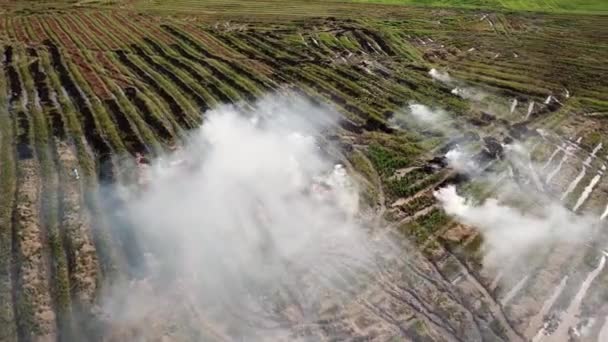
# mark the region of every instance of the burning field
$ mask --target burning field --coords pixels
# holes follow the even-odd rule
[[[527,8],[546,12],[513,11],[523,4],[477,9],[408,6],[341,1],[304,1],[182,0],[174,1],[110,1],[0,2],[0,35],[3,59],[0,98],[6,104],[0,116],[0,341],[499,341],[608,341],[607,236],[608,200],[606,121],[608,113],[607,50],[608,22],[605,12],[595,14],[582,6],[572,15],[561,2]]]

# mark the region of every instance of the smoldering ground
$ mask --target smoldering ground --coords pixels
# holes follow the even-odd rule
[[[489,151],[486,141],[479,138],[471,140],[457,138],[469,131],[476,131],[475,127],[462,123],[457,127],[451,124],[453,120],[449,112],[441,108],[412,103],[394,118],[394,123],[410,127],[415,125],[423,128],[441,133],[445,145],[450,147],[444,155],[447,165],[456,172],[464,175],[473,182],[483,183],[488,188],[493,188],[491,197],[480,202],[472,198],[467,198],[454,185],[435,191],[435,195],[445,211],[457,221],[478,229],[483,237],[482,249],[484,266],[494,270],[498,269],[505,271],[510,268],[535,267],[541,262],[541,257],[557,244],[581,245],[594,234],[598,219],[582,215],[577,215],[566,208],[557,195],[549,193],[546,182],[549,177],[550,170],[532,161],[530,155],[532,147],[521,141],[513,140],[508,144],[492,139],[497,151]],[[448,74],[434,70],[430,75],[442,82],[455,82]]]
[[[510,264],[525,261],[530,262],[529,257],[537,253],[539,248],[548,250],[554,243],[581,243],[588,239],[592,231],[593,220],[575,215],[556,202],[548,202],[531,212],[503,202],[496,198],[490,198],[479,204],[475,204],[458,194],[454,186],[450,186],[439,190],[434,194],[442,205],[445,211],[461,222],[479,229],[484,238],[484,265],[496,268],[509,266]]]
[[[437,190],[434,194],[446,212],[460,222],[478,228],[484,239],[482,248],[484,255],[484,266],[503,270],[520,267],[525,263],[527,268],[536,267],[541,260],[540,256],[548,252],[557,244],[573,245],[582,244],[593,236],[598,223],[597,218],[576,214],[565,207],[554,194],[547,192],[546,185],[542,178],[546,173],[539,164],[532,162],[530,158],[529,147],[521,143],[505,144],[503,160],[496,163],[502,163],[502,167],[483,173],[477,172],[481,167],[475,163],[472,155],[455,149],[448,152],[447,157],[449,165],[457,171],[468,174],[472,179],[495,185],[492,195],[480,202],[473,199],[469,199],[458,193],[454,185]]]
[[[261,339],[294,339],[297,327],[311,329],[319,318],[318,313],[328,306],[337,305],[355,288],[362,285],[375,266],[363,217],[358,216],[358,189],[337,156],[330,156],[321,145],[322,133],[333,129],[339,115],[330,108],[315,105],[300,97],[269,96],[255,104],[254,109],[243,111],[231,106],[224,106],[205,113],[204,124],[190,136],[181,150],[154,160],[140,172],[145,179],[143,186],[121,186],[111,192],[125,204],[118,216],[128,223],[143,257],[134,279],[106,286],[99,309],[107,333],[119,340],[124,334],[134,341],[167,336],[174,340],[192,340],[244,338],[249,341]]]

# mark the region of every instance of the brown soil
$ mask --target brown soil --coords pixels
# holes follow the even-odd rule
[[[91,31],[95,38],[101,41],[102,47],[107,49],[114,50],[120,48],[120,45],[108,35],[107,31],[99,30],[99,25],[91,20],[92,19],[83,14],[78,17],[78,19],[87,29]]]
[[[25,30],[24,23],[24,19],[20,17],[16,18],[13,18],[12,22],[14,30],[16,35],[16,39],[21,42],[25,42],[27,44],[31,44],[32,42],[30,38]]]
[[[15,216],[17,249],[19,253],[19,268],[18,272],[20,285],[18,296],[22,296],[24,301],[31,304],[33,323],[37,329],[23,325],[20,328],[25,336],[35,341],[52,341],[56,339],[56,327],[55,316],[52,306],[51,294],[48,286],[50,273],[45,255],[46,242],[43,235],[40,219],[40,197],[41,185],[38,167],[34,159],[29,159],[18,162],[19,178],[19,184],[16,201]],[[25,310],[24,306],[19,306],[16,310]]]
[[[80,27],[73,16],[62,16],[62,21],[64,22],[64,26],[67,26],[67,31],[71,33],[78,40],[83,44],[85,49],[92,50],[96,50],[100,47],[88,36],[87,32]]]
[[[101,79],[97,73],[84,58],[80,53],[74,52],[71,57],[72,61],[76,64],[81,73],[85,79],[89,84],[92,90],[95,95],[102,99],[107,99],[111,97],[111,93]]]
[[[34,39],[36,43],[40,43],[45,40],[49,38],[45,31],[44,30],[41,25],[38,17],[35,16],[30,18],[29,23],[31,27],[34,34]]]
[[[475,234],[475,230],[471,227],[466,226],[461,224],[457,224],[450,229],[445,232],[441,237],[448,241],[455,242],[462,242],[468,239]]]
[[[79,167],[78,161],[73,149],[64,143],[58,143],[58,151],[59,163],[61,167],[63,190],[62,206],[64,209],[61,221],[69,251],[68,256],[71,280],[73,287],[73,294],[76,300],[83,304],[92,303],[97,288],[98,262],[96,253],[91,234],[91,226],[88,212],[82,203],[81,185],[74,175],[73,170]]]
[[[118,29],[114,29],[112,33],[115,39],[118,39],[118,44],[123,47],[134,42],[139,38],[135,32],[130,32],[130,35],[124,34],[122,30]],[[108,15],[99,13],[95,13],[93,16],[103,24],[107,27],[117,27],[116,19],[114,15]]]
[[[147,16],[145,17],[139,17],[135,20],[136,26],[132,24],[134,22],[128,20],[123,16],[117,16],[122,22],[127,27],[129,27],[133,30],[138,30],[137,26],[142,27],[143,30],[142,35],[151,35],[160,42],[164,44],[170,44],[175,43],[175,39],[160,29],[160,23],[152,18]]]

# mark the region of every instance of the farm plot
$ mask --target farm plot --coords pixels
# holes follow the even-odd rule
[[[599,336],[606,309],[592,304],[606,296],[603,252],[604,231],[579,254],[576,246],[550,245],[534,265],[517,270],[511,279],[485,267],[485,234],[447,214],[434,195],[437,189],[452,185],[482,201],[507,181],[537,188],[575,214],[593,215],[601,226],[607,217],[605,118],[608,114],[608,84],[600,75],[607,73],[607,57],[608,21],[601,15],[539,14],[476,11],[365,4],[353,2],[201,1],[152,1],[86,2],[31,5],[1,4],[0,31],[3,58],[0,98],[6,105],[0,118],[0,193],[0,252],[0,341],[35,341],[128,340],[129,336],[147,336],[140,326],[121,325],[104,316],[102,298],[108,286],[129,283],[134,292],[158,290],[146,288],[149,251],[129,222],[116,213],[127,204],[107,190],[118,184],[144,191],[149,184],[139,176],[150,162],[180,149],[211,112],[229,104],[244,114],[256,109],[267,94],[297,94],[336,110],[340,118],[320,144],[360,182],[362,209],[374,224],[373,236],[394,241],[389,248],[397,260],[381,260],[366,286],[355,286],[360,276],[351,270],[335,282],[346,284],[337,296],[350,295],[351,300],[338,304],[329,299],[314,307],[313,322],[305,321],[307,311],[288,301],[298,295],[286,292],[284,308],[272,314],[289,327],[289,337],[328,339],[332,337],[380,340],[518,341],[555,333],[561,336],[587,325],[587,338]],[[237,325],[224,324],[221,310],[198,305],[174,288],[175,313],[151,313],[158,337],[175,328],[182,339],[229,340],[243,336]],[[470,150],[479,172],[501,175],[491,182],[463,172],[447,159],[460,148]],[[529,147],[529,162],[523,170],[508,164],[502,147],[517,141]],[[250,313],[232,313],[253,325],[262,318]],[[551,285],[561,284],[554,297]],[[169,325],[185,316],[178,326]],[[563,269],[573,274],[564,278]]]

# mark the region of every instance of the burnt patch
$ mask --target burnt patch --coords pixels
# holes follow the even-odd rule
[[[438,190],[446,187],[447,186],[452,185],[457,186],[465,183],[471,180],[470,176],[467,175],[462,173],[455,173],[447,178],[435,187],[434,190]]]
[[[4,56],[4,64],[7,65],[12,63],[13,59],[13,49],[11,45],[5,47]]]
[[[486,121],[485,121],[478,117],[472,117],[467,121],[472,125],[478,127],[482,127],[487,126],[490,124]]]
[[[448,166],[448,162],[446,157],[444,156],[436,156],[426,162],[424,167],[429,167],[434,170],[446,168]]]
[[[395,56],[395,54],[391,47],[388,44],[380,35],[373,31],[366,29],[362,31],[381,48],[380,49],[388,55],[391,56]]]
[[[42,106],[48,110],[50,126],[51,126],[52,135],[60,140],[64,140],[66,136],[63,120],[61,115],[58,110],[54,106],[50,98],[50,91],[47,82],[47,75],[41,70],[38,59],[36,60],[29,65],[29,70],[34,82],[35,87],[39,96]],[[34,58],[39,57],[35,49],[28,49],[30,56]]]
[[[52,108],[49,112],[49,117],[51,124],[52,132],[53,136],[57,137],[58,139],[62,140],[66,138],[66,135],[63,123],[63,120],[61,115],[58,110]]]
[[[353,35],[358,44],[362,47],[363,51],[367,53],[374,53],[375,51],[372,47],[368,41],[366,37],[362,32],[358,30],[353,30]]]
[[[162,140],[168,141],[174,137],[166,127],[162,121],[152,114],[150,109],[144,100],[139,96],[136,88],[132,87],[127,87],[124,91],[127,97],[134,105],[143,116],[146,123],[151,126],[158,136],[160,136]]]
[[[362,127],[366,130],[371,131],[380,131],[386,133],[393,133],[394,130],[386,125],[386,123],[375,118],[368,118],[366,121],[365,125]]]
[[[492,162],[499,159],[502,159],[504,154],[503,147],[497,139],[493,137],[485,137],[481,140],[483,140],[484,145],[482,149],[478,154],[473,157],[473,160],[484,169]]]
[[[15,68],[12,64],[13,60],[13,50],[12,46],[6,46],[4,54],[4,65],[5,71],[8,77],[9,89],[10,89],[9,98],[9,105],[12,106],[20,100],[22,96],[22,84],[18,73]]]
[[[17,152],[17,156],[19,160],[25,160],[33,158],[33,151],[30,144],[29,138],[29,134],[30,126],[29,121],[26,115],[23,111],[17,112],[17,117],[18,131],[16,148]]]
[[[45,82],[47,76],[41,71],[39,66],[39,62],[36,60],[29,65],[29,70],[32,75],[40,100],[42,105],[48,105],[51,103],[49,95],[49,89]]]
[[[98,159],[98,177],[100,184],[104,185],[105,184],[109,184],[113,183],[115,178],[115,174],[113,166],[113,163],[110,152],[102,155]]]
[[[192,126],[188,119],[186,114],[182,108],[173,97],[150,76],[147,73],[132,62],[124,51],[118,49],[117,54],[118,58],[122,63],[156,91],[159,95],[168,105],[171,112],[181,126],[187,128],[191,128]]]
[[[356,134],[360,134],[364,131],[363,130],[362,128],[351,121],[346,119],[343,119],[339,121],[339,126],[345,130]]]
[[[141,140],[135,131],[118,104],[115,99],[109,99],[103,101],[106,106],[110,111],[114,119],[118,126],[121,137],[128,151],[134,155],[137,153],[145,154],[149,152],[149,150],[145,144]]]

